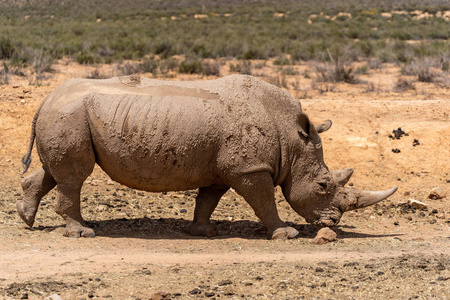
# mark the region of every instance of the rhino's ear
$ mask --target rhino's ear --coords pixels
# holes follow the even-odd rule
[[[332,121],[330,120],[326,120],[324,123],[316,125],[314,125],[317,132],[320,133],[327,131],[332,125]]]
[[[314,143],[320,143],[320,138],[315,127],[310,121],[307,115],[303,113],[301,113],[297,115],[297,129],[300,135],[310,139]]]

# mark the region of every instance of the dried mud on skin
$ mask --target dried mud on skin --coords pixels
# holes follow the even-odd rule
[[[297,238],[287,241],[267,241],[267,233],[247,203],[238,194],[228,191],[212,216],[220,234],[213,238],[192,237],[186,232],[193,216],[196,191],[169,193],[148,193],[132,190],[113,182],[97,167],[85,183],[82,192],[82,214],[98,235],[93,239],[70,239],[62,237],[64,222],[54,211],[56,193],[52,191],[42,200],[34,227],[28,230],[17,214],[14,202],[22,197],[20,160],[27,148],[32,117],[41,100],[62,82],[58,80],[49,81],[50,86],[18,88],[0,85],[0,237],[0,299],[42,299],[56,293],[64,299],[147,299],[161,290],[173,299],[209,298],[242,299],[373,299],[377,298],[396,299],[433,298],[444,299],[450,295],[450,206],[449,202],[450,180],[450,130],[448,113],[450,106],[448,90],[429,86],[427,94],[363,93],[358,85],[337,85],[337,92],[320,94],[308,93],[313,99],[300,100],[305,111],[317,123],[331,118],[334,127],[322,135],[325,161],[331,170],[351,167],[356,170],[348,185],[363,189],[382,190],[387,187],[399,186],[399,191],[388,200],[369,208],[345,213],[338,227],[331,229],[337,233],[337,241],[318,246],[311,243],[319,229],[308,224],[291,209],[277,189],[276,200],[281,218],[300,232]],[[428,199],[431,189],[440,186],[447,197],[440,199]],[[427,203],[428,209],[417,209],[407,203],[410,198]],[[410,135],[393,140],[388,137],[398,127]],[[29,173],[39,167],[39,160],[35,149]],[[388,80],[384,73],[370,75],[372,80]],[[392,153],[396,147],[401,153]],[[414,146],[414,139],[421,142]]]

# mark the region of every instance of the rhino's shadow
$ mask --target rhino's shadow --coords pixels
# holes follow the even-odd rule
[[[95,230],[97,236],[116,238],[162,239],[205,239],[205,237],[197,237],[189,235],[188,228],[192,221],[179,218],[151,218],[143,217],[145,218],[125,219],[127,218],[96,221],[90,221],[86,223]],[[248,239],[267,239],[267,231],[263,225],[259,222],[244,220],[235,221],[217,220],[212,220],[218,230],[218,235],[212,238],[213,239],[241,238]],[[342,225],[338,226],[333,229],[338,235],[338,239],[347,238],[378,238],[399,236],[399,234],[382,234],[378,235],[361,233],[347,230],[356,228],[353,226]],[[302,238],[311,239],[315,237],[319,228],[309,224],[297,224],[287,223],[299,231],[298,238]]]

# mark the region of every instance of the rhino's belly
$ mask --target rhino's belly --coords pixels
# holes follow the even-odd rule
[[[220,106],[212,100],[204,100],[196,98],[164,97],[157,97],[137,95],[95,95],[86,100],[85,104],[87,108],[89,124],[97,162],[102,169],[114,180],[130,187],[150,191],[187,190],[221,182],[215,175],[215,165],[218,140],[220,117]]]

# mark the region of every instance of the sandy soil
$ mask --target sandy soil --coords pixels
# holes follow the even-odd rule
[[[395,66],[387,66],[362,77],[376,87],[368,92],[367,85],[325,84],[318,89],[312,89],[311,80],[302,76],[287,76],[289,91],[300,98],[304,109],[314,122],[333,120],[333,127],[323,135],[326,162],[331,169],[352,167],[356,170],[348,185],[358,188],[377,190],[399,186],[398,192],[379,205],[345,214],[336,230],[338,241],[320,246],[310,244],[317,231],[292,211],[278,190],[276,198],[281,217],[300,231],[299,237],[288,241],[267,241],[265,230],[244,200],[230,190],[224,197],[213,215],[221,234],[214,238],[193,238],[185,232],[193,215],[195,191],[156,194],[132,190],[113,182],[97,167],[82,190],[82,213],[98,235],[93,239],[71,239],[63,237],[64,221],[53,211],[55,192],[51,192],[43,199],[34,227],[29,230],[16,213],[15,202],[22,197],[20,160],[28,145],[31,120],[35,110],[43,98],[67,78],[86,76],[90,69],[65,61],[54,67],[55,71],[38,86],[30,86],[24,78],[12,78],[10,85],[0,87],[0,299],[41,299],[56,293],[64,299],[150,299],[170,298],[175,299],[203,298],[282,299],[373,299],[450,298],[450,197],[435,200],[427,198],[431,189],[439,186],[448,196],[450,188],[450,90],[432,84],[416,83],[416,89],[403,93],[392,93],[392,87],[400,72]],[[269,65],[253,73],[267,79],[276,70]],[[416,209],[407,204],[409,198],[428,203],[428,209]],[[394,140],[387,137],[399,126],[409,135]],[[30,172],[41,166],[35,150]],[[183,75],[179,80],[196,79],[200,77]],[[111,66],[100,66],[104,72],[113,72]],[[298,66],[300,75],[307,66]],[[412,146],[415,138],[421,145]]]

